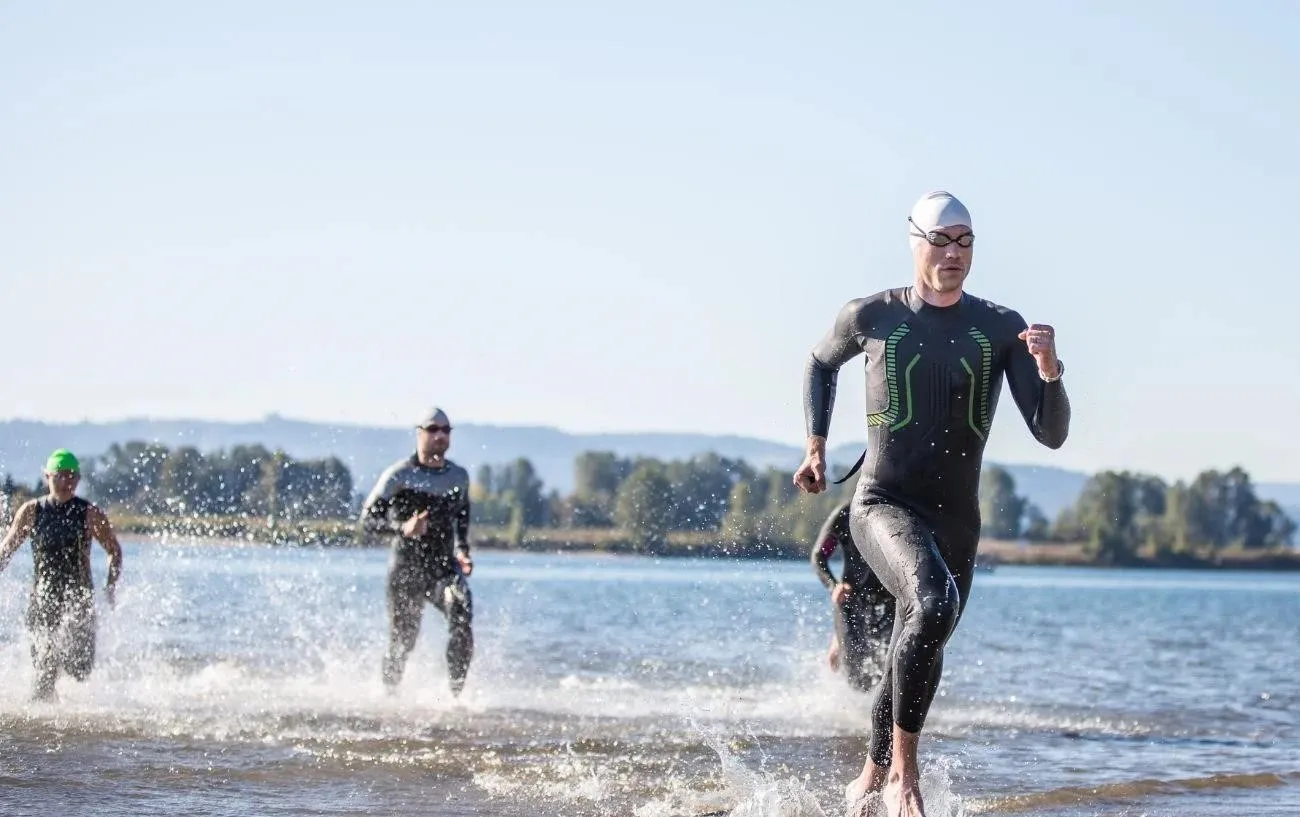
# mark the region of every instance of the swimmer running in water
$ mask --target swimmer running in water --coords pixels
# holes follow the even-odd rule
[[[473,654],[472,595],[466,580],[473,568],[468,539],[470,512],[468,471],[446,458],[452,427],[445,412],[434,408],[418,422],[416,453],[391,465],[381,476],[362,508],[361,523],[367,531],[391,535],[392,543],[386,591],[390,641],[382,665],[383,682],[391,693],[400,682],[408,656],[417,641],[426,601],[432,603],[446,618],[449,634],[445,655],[453,694],[461,694]]]
[[[32,640],[32,656],[36,671],[33,699],[53,700],[60,670],[78,681],[85,681],[92,671],[95,657],[96,621],[91,563],[91,539],[98,540],[110,559],[105,590],[110,606],[116,603],[116,586],[122,571],[122,550],[109,521],[102,509],[75,495],[82,474],[78,459],[69,451],[61,448],[49,456],[44,472],[48,495],[24,503],[17,512],[9,530],[0,545],[0,573],[5,569],[14,554],[30,536],[34,561],[33,581],[26,621]]]
[[[894,617],[894,599],[870,570],[852,539],[850,527],[851,502],[846,501],[837,506],[826,519],[811,549],[810,558],[815,573],[831,595],[835,632],[829,657],[832,669],[844,668],[850,686],[864,692],[868,691],[883,677],[885,654]],[[842,577],[837,580],[827,564],[837,548],[843,551]]]
[[[850,806],[879,791],[890,817],[923,816],[917,755],[919,737],[942,674],[944,648],[968,600],[980,530],[978,487],[983,454],[1004,377],[1027,427],[1040,443],[1055,450],[1066,442],[1071,413],[1051,325],[1028,323],[1016,312],[963,291],[972,262],[974,235],[968,209],[948,192],[936,191],[921,197],[907,218],[915,283],[849,301],[809,357],[803,386],[808,448],[793,482],[813,494],[826,490],[825,452],[839,369],[859,354],[866,354],[868,448],[848,475],[863,466],[851,507],[851,534],[873,571],[897,602],[886,675],[876,690],[868,756],[860,776],[845,787]]]

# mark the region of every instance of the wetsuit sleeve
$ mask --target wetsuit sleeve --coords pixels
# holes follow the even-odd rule
[[[363,504],[360,521],[363,529],[369,533],[397,535],[401,533],[401,523],[393,517],[391,500],[398,483],[397,468],[391,468],[385,471]]]
[[[468,479],[462,487],[454,521],[455,525],[456,551],[469,555],[469,528],[471,508]]]
[[[1059,449],[1067,439],[1071,417],[1071,409],[1063,379],[1050,383],[1043,381],[1039,374],[1037,363],[1018,334],[1029,325],[1019,314],[1012,312],[1012,328],[1006,369],[1009,385],[1014,399],[1030,431],[1039,442],[1052,449]]]
[[[819,580],[828,590],[833,590],[837,582],[828,565],[829,559],[839,545],[835,532],[836,522],[840,513],[838,509],[828,517],[823,524],[815,540],[810,555],[810,559]]]
[[[863,304],[862,300],[854,300],[845,305],[840,311],[832,328],[812,350],[805,369],[804,386],[804,411],[808,436],[824,437],[828,435],[835,397],[838,372],[843,365],[863,351],[860,318]]]

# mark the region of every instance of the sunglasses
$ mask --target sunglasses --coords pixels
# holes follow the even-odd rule
[[[434,425],[422,426],[423,430],[431,433],[442,432],[448,434],[452,431],[452,426],[448,425],[444,425],[432,424]]]
[[[972,246],[975,238],[974,233],[969,231],[954,238],[942,232],[941,231],[922,231],[918,233],[912,233],[912,235],[924,238],[931,246],[942,247],[954,242],[964,249]],[[908,222],[919,231],[919,226],[909,217]]]

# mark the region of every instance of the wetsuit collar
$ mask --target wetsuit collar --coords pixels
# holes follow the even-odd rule
[[[409,461],[412,466],[432,471],[439,472],[445,471],[449,465],[448,459],[444,456],[441,466],[435,466],[427,465],[420,461],[418,452],[411,454]]]
[[[909,308],[916,314],[926,310],[941,313],[955,312],[965,305],[969,296],[964,290],[957,302],[947,307],[936,306],[925,301],[918,292],[917,287],[913,284],[906,289],[906,297]]]

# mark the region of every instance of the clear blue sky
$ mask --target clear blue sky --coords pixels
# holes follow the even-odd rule
[[[569,430],[699,430],[802,442],[800,383],[806,355],[845,300],[911,280],[904,216],[921,192],[943,186],[968,203],[980,237],[968,289],[1056,327],[1075,412],[1071,441],[1057,453],[1033,443],[1005,391],[989,456],[1087,469],[1135,468],[1175,478],[1240,463],[1261,480],[1300,480],[1300,364],[1295,360],[1300,160],[1296,5],[1162,1],[1076,4],[994,3],[463,4],[387,3],[10,3],[0,6],[0,267],[7,355],[0,373],[0,416],[70,420],[149,416],[254,419],[269,413],[331,421],[404,425],[431,401],[462,422],[556,425]],[[832,443],[864,437],[861,358],[843,371]]]

